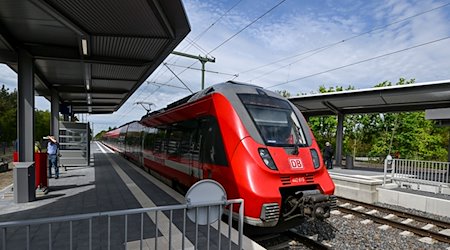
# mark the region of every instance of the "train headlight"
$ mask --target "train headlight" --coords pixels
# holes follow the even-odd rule
[[[258,150],[261,157],[263,161],[268,168],[272,170],[278,170],[269,152],[266,148],[259,148]]]
[[[310,149],[311,154],[313,162],[314,168],[317,169],[320,167],[320,162],[318,152],[314,149]]]

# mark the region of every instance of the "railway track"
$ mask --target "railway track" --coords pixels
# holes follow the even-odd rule
[[[428,237],[446,243],[450,243],[450,236],[441,232],[445,231],[450,231],[450,223],[401,211],[391,209],[375,205],[352,200],[339,197],[338,199],[339,203],[343,203],[338,206],[338,210],[347,214],[352,214],[377,223],[379,224],[386,225],[416,234],[423,237]]]
[[[294,229],[292,229],[281,233],[262,236],[252,239],[262,246],[269,250],[294,249],[301,249],[306,248],[310,249],[327,250],[332,249],[331,247],[324,244],[311,238],[306,236],[299,233]]]

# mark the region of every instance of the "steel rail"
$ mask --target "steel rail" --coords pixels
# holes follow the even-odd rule
[[[400,229],[411,232],[417,235],[424,237],[430,237],[441,242],[450,243],[450,236],[427,230],[392,220],[387,219],[373,215],[367,214],[363,212],[354,210],[348,208],[342,207],[338,207],[339,210],[344,213],[357,215],[357,216],[372,220],[373,221],[380,224],[387,225]]]
[[[313,249],[320,249],[327,250],[331,249],[331,248],[318,241],[312,239],[295,231],[291,229],[283,233],[291,238],[296,240],[309,247]]]
[[[320,242],[310,238],[295,231],[295,229],[291,229],[277,234],[259,236],[252,239],[257,242],[261,245],[268,250],[275,250],[286,249],[292,247],[290,244],[291,241],[294,240],[307,247],[313,249],[322,249],[327,250],[332,249],[325,245]],[[281,241],[280,238],[287,238]],[[276,243],[272,242],[280,241],[280,242]]]
[[[338,200],[356,205],[365,207],[370,209],[374,209],[383,212],[396,215],[396,216],[404,218],[410,218],[420,222],[433,224],[433,225],[446,229],[450,229],[450,223],[431,218],[426,217],[402,211],[400,211],[375,205],[349,199],[341,197],[338,197]]]

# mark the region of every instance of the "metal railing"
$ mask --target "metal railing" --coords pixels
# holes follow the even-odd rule
[[[224,201],[192,204],[185,204],[104,212],[93,213],[47,218],[16,221],[0,222],[0,245],[2,250],[13,249],[113,249],[219,249],[242,249],[243,234],[244,208],[244,203],[242,199]],[[197,218],[200,219],[199,210],[206,210],[207,221],[210,221],[209,215],[213,209],[220,209],[221,207],[225,208],[225,213],[228,217],[228,225],[220,220],[208,225],[199,225]],[[238,230],[237,234],[232,232],[232,223],[233,213],[236,209]],[[194,222],[187,220],[187,211],[195,211]]]
[[[443,188],[449,188],[449,178],[450,162],[418,161],[419,160],[396,159],[391,160],[385,160],[384,167],[384,177],[383,186],[387,184],[385,183],[390,179],[395,182],[400,183],[407,183],[419,185],[428,185],[437,187],[437,193],[441,193]]]

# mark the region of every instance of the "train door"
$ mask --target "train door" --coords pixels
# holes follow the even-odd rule
[[[190,137],[190,168],[191,176],[192,176],[194,180],[203,179],[202,165],[200,156],[200,152],[202,137],[200,125],[202,123],[199,121],[195,121],[195,129],[193,129],[191,134]]]
[[[202,173],[202,178],[213,178],[213,173],[216,167],[223,166],[228,166],[227,162],[224,147],[222,138],[217,121],[214,116],[210,116],[204,118],[200,120],[199,130],[201,146],[200,144],[200,158]]]
[[[147,130],[147,128],[143,126],[140,126],[140,130],[139,145],[138,151],[139,157],[139,162],[140,166],[138,167],[144,168],[144,143],[145,137]]]

